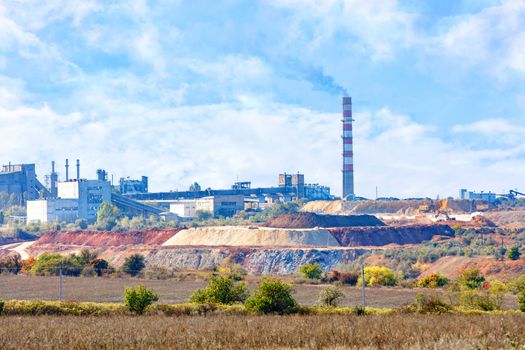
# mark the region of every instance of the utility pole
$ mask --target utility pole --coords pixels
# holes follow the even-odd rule
[[[363,264],[361,268],[362,286],[362,306],[365,307],[366,307],[366,301],[365,284],[366,284],[365,279],[364,265]]]

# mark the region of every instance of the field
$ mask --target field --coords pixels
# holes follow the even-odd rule
[[[388,316],[194,316],[175,317],[155,316],[134,317],[130,316],[114,317],[56,317],[51,316],[29,317],[0,317],[0,349],[122,349],[248,349],[271,348],[290,349],[295,348],[324,349],[403,349],[522,349],[525,344],[525,315],[455,315],[451,314],[438,316],[410,315],[399,314]]]
[[[102,302],[122,302],[124,287],[144,284],[159,294],[161,303],[185,303],[194,290],[207,286],[205,281],[186,280],[180,281],[172,279],[158,280],[131,278],[63,277],[63,300]],[[48,277],[21,275],[12,275],[0,274],[0,299],[7,300],[11,299],[26,300],[36,299],[49,300],[58,300],[59,294],[59,277]],[[375,307],[399,307],[411,303],[418,292],[433,293],[441,293],[441,291],[424,290],[420,289],[388,288],[366,288],[367,305]],[[295,296],[299,304],[309,306],[315,304],[323,285],[295,284]],[[346,297],[341,305],[345,306],[361,304],[361,289],[354,287],[343,287]],[[506,295],[503,308],[516,309],[517,305],[516,296],[512,295]],[[248,283],[252,290],[256,285],[257,280],[250,276]]]

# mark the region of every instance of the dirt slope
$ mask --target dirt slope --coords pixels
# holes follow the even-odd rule
[[[401,245],[410,244],[418,244],[430,240],[437,235],[441,236],[454,237],[454,232],[449,226],[443,225],[419,225],[415,226],[385,227],[364,228],[362,227],[348,228],[330,228],[329,230],[338,242],[343,246],[353,247],[366,246],[381,246],[391,244],[397,244]]]
[[[296,213],[284,214],[276,218],[270,220],[265,223],[264,227],[283,228],[300,228],[331,227],[343,227],[366,226],[386,226],[382,221],[375,217],[370,215],[353,215],[349,216],[337,215],[322,215],[311,213],[302,212],[300,213]]]
[[[167,229],[165,230],[150,230],[142,231],[120,232],[76,231],[58,231],[47,232],[42,235],[34,245],[35,247],[41,245],[49,244],[62,245],[91,246],[96,247],[119,246],[126,245],[160,245],[176,234],[180,230],[174,229]]]

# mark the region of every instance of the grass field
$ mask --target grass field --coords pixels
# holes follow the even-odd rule
[[[63,300],[103,302],[122,302],[124,287],[144,284],[159,294],[161,303],[182,303],[186,301],[194,290],[206,286],[206,281],[200,281],[154,280],[148,279],[126,278],[69,277],[63,277]],[[59,294],[59,277],[49,277],[0,274],[0,299],[8,300],[12,299],[25,300],[39,299],[44,300],[58,300]],[[413,302],[415,296],[422,289],[386,288],[366,288],[367,305],[375,307],[399,307]],[[297,284],[295,296],[300,305],[315,305],[323,285]],[[346,296],[341,305],[345,306],[361,304],[361,289],[353,287],[343,287]],[[508,294],[505,299],[504,308],[514,309],[518,307],[516,297]],[[250,279],[249,286],[253,289],[256,285],[256,280]],[[425,293],[441,293],[441,291],[424,290]]]
[[[0,316],[0,349],[7,349],[175,349],[252,349],[267,348],[294,349],[298,348],[319,349],[398,349],[402,348],[419,349],[523,349],[525,342],[525,315],[449,315],[433,316],[400,314],[387,316],[246,316],[173,317],[157,316],[134,317],[130,316],[112,317],[72,317],[68,316],[12,317]]]

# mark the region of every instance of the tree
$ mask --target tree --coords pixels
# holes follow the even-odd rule
[[[249,290],[243,282],[235,284],[233,279],[220,276],[215,276],[210,279],[208,286],[204,289],[200,289],[194,292],[190,298],[190,302],[197,303],[207,303],[230,304],[238,302],[243,303],[249,295]]]
[[[521,254],[518,246],[514,246],[508,251],[507,256],[508,258],[512,260],[517,260],[520,258]]]
[[[470,268],[462,271],[457,281],[460,287],[464,289],[478,289],[485,280],[485,279],[480,273],[480,271],[476,268]]]
[[[122,266],[122,271],[132,276],[135,276],[139,274],[144,268],[145,267],[144,256],[140,254],[134,254],[125,258],[125,262]]]
[[[383,286],[393,286],[397,284],[397,280],[392,270],[386,267],[380,266],[368,266],[364,268],[365,278],[365,285],[370,286],[380,285]],[[362,278],[359,276],[358,285],[362,285]]]
[[[335,286],[331,285],[333,286],[328,286],[323,289],[320,293],[319,295],[318,302],[320,305],[326,306],[330,306],[334,307],[338,306],[340,300],[344,298],[345,296],[344,292],[337,286]]]
[[[31,267],[31,272],[36,275],[50,276],[51,275],[59,275],[60,271],[65,275],[79,276],[81,272],[83,267],[74,254],[70,256],[66,257],[61,255],[57,253],[44,253],[38,257],[32,268]]]
[[[191,186],[190,184],[189,191],[192,192],[197,192],[201,191],[201,186],[196,182],[194,182]]]
[[[2,314],[4,307],[5,304],[3,300],[0,300],[0,314]]]
[[[88,265],[92,266],[95,272],[98,276],[103,276],[101,275],[106,274],[109,272],[113,270],[110,265],[106,260],[102,259],[93,259]]]
[[[298,304],[292,296],[293,291],[293,287],[283,282],[276,278],[271,278],[267,277],[262,280],[252,296],[246,300],[245,306],[248,310],[263,313],[284,313],[288,312]]]
[[[315,262],[316,263],[308,263],[304,265],[300,266],[300,271],[304,278],[313,279],[321,279],[322,275],[322,269],[319,263]]]
[[[143,314],[147,307],[153,303],[159,300],[158,295],[152,291],[147,289],[144,285],[140,285],[132,289],[129,287],[125,289],[124,298],[125,305],[127,306],[130,311],[140,315]]]
[[[213,218],[213,213],[209,212],[211,211],[200,210],[196,210],[194,215],[194,219],[197,221],[205,221],[209,220]]]
[[[119,216],[120,212],[118,208],[114,205],[109,202],[103,202],[100,207],[97,213],[97,220],[96,225],[97,229],[102,230],[110,230],[117,224],[117,220]]]
[[[425,288],[436,288],[445,286],[449,281],[447,277],[443,276],[439,273],[433,273],[431,274],[423,277],[418,280],[417,285],[418,287]]]

